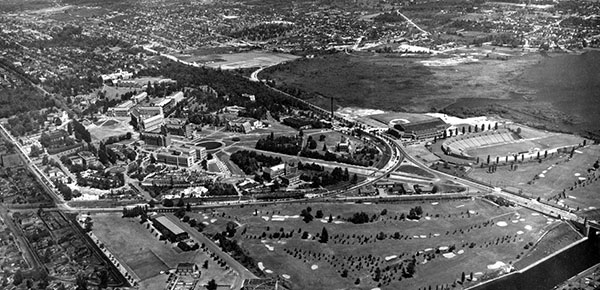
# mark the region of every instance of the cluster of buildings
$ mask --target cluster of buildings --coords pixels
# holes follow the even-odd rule
[[[206,160],[207,156],[207,152],[205,147],[189,144],[185,144],[175,143],[167,147],[159,149],[156,155],[156,162],[163,163],[169,165],[174,165],[180,167],[190,167],[199,162]]]

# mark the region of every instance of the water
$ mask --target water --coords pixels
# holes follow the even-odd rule
[[[589,131],[600,133],[600,89],[600,51],[589,51],[580,55],[555,55],[544,58],[540,63],[525,70],[520,80],[519,85],[536,91],[535,96],[537,100],[550,102],[558,110],[569,115],[576,116],[580,122],[569,126],[575,132],[585,132]]]

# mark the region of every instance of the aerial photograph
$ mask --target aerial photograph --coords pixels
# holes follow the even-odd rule
[[[405,290],[600,290],[600,0],[0,0],[0,290]]]

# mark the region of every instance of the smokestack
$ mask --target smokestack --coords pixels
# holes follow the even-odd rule
[[[331,97],[331,120],[333,123],[334,115],[334,108],[333,101],[333,97]]]

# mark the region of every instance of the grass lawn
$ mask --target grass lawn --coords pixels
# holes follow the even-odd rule
[[[92,216],[94,225],[93,232],[115,256],[128,265],[142,281],[149,279],[155,279],[161,271],[175,268],[178,263],[188,262],[195,263],[200,266],[207,260],[209,261],[209,269],[202,269],[203,278],[208,277],[213,277],[219,281],[226,283],[230,282],[233,277],[229,274],[225,275],[223,270],[210,258],[207,253],[200,250],[191,252],[181,252],[175,245],[165,241],[161,241],[148,230],[145,225],[139,223],[139,219],[135,218],[121,218],[121,213],[116,214],[97,214]]]
[[[576,151],[572,159],[568,159],[568,154],[564,154],[562,157],[550,159],[541,163],[533,162],[523,164],[519,164],[516,171],[509,171],[510,167],[504,166],[500,166],[495,173],[487,173],[487,167],[483,168],[475,167],[468,176],[486,182],[491,182],[494,186],[511,187],[522,189],[525,194],[530,194],[536,197],[541,197],[544,201],[554,198],[564,190],[568,198],[560,198],[557,200],[567,205],[573,207],[580,207],[581,209],[600,208],[600,203],[597,198],[597,194],[600,189],[600,182],[597,181],[592,171],[589,176],[587,171],[600,156],[600,146],[596,145],[592,145]],[[571,190],[574,185],[581,178],[585,178],[588,182],[585,186],[579,185]]]
[[[452,284],[464,271],[467,275],[471,272],[494,276],[498,270],[489,269],[488,265],[501,261],[507,264],[514,263],[527,243],[536,241],[550,227],[557,223],[526,209],[499,207],[483,200],[444,201],[428,203],[392,204],[317,203],[301,204],[289,204],[223,209],[196,215],[208,224],[205,232],[221,232],[229,219],[241,224],[236,234],[236,238],[268,275],[290,276],[289,280],[295,289],[329,289],[350,288],[369,289],[380,286],[386,289],[413,289],[444,284]],[[422,206],[424,214],[420,221],[400,221],[399,216],[417,206]],[[360,211],[377,218],[368,224],[353,224],[345,219]],[[323,211],[324,219],[315,219],[307,225],[298,214],[309,205],[314,216],[319,209]],[[416,274],[411,278],[402,278],[402,270],[414,257],[416,261]],[[329,239],[327,243],[318,243],[323,228],[327,228]],[[373,280],[375,268],[380,268],[382,277],[378,282]],[[443,250],[436,253],[437,248],[455,246],[455,250],[448,254]],[[300,239],[304,230],[310,235],[308,239]],[[285,238],[275,237],[276,233],[287,233]],[[331,213],[334,222],[328,224],[328,218]],[[348,277],[342,277],[343,270],[348,270]],[[382,239],[375,238],[379,233],[383,233]],[[387,210],[387,215],[380,215],[383,209]],[[358,285],[354,284],[357,278],[361,279]],[[393,237],[398,231],[399,239]]]
[[[408,165],[404,164],[406,165],[401,165],[397,170],[398,172],[402,172],[421,176],[429,178],[435,178],[435,176],[429,172],[422,169],[418,167],[412,165]]]

